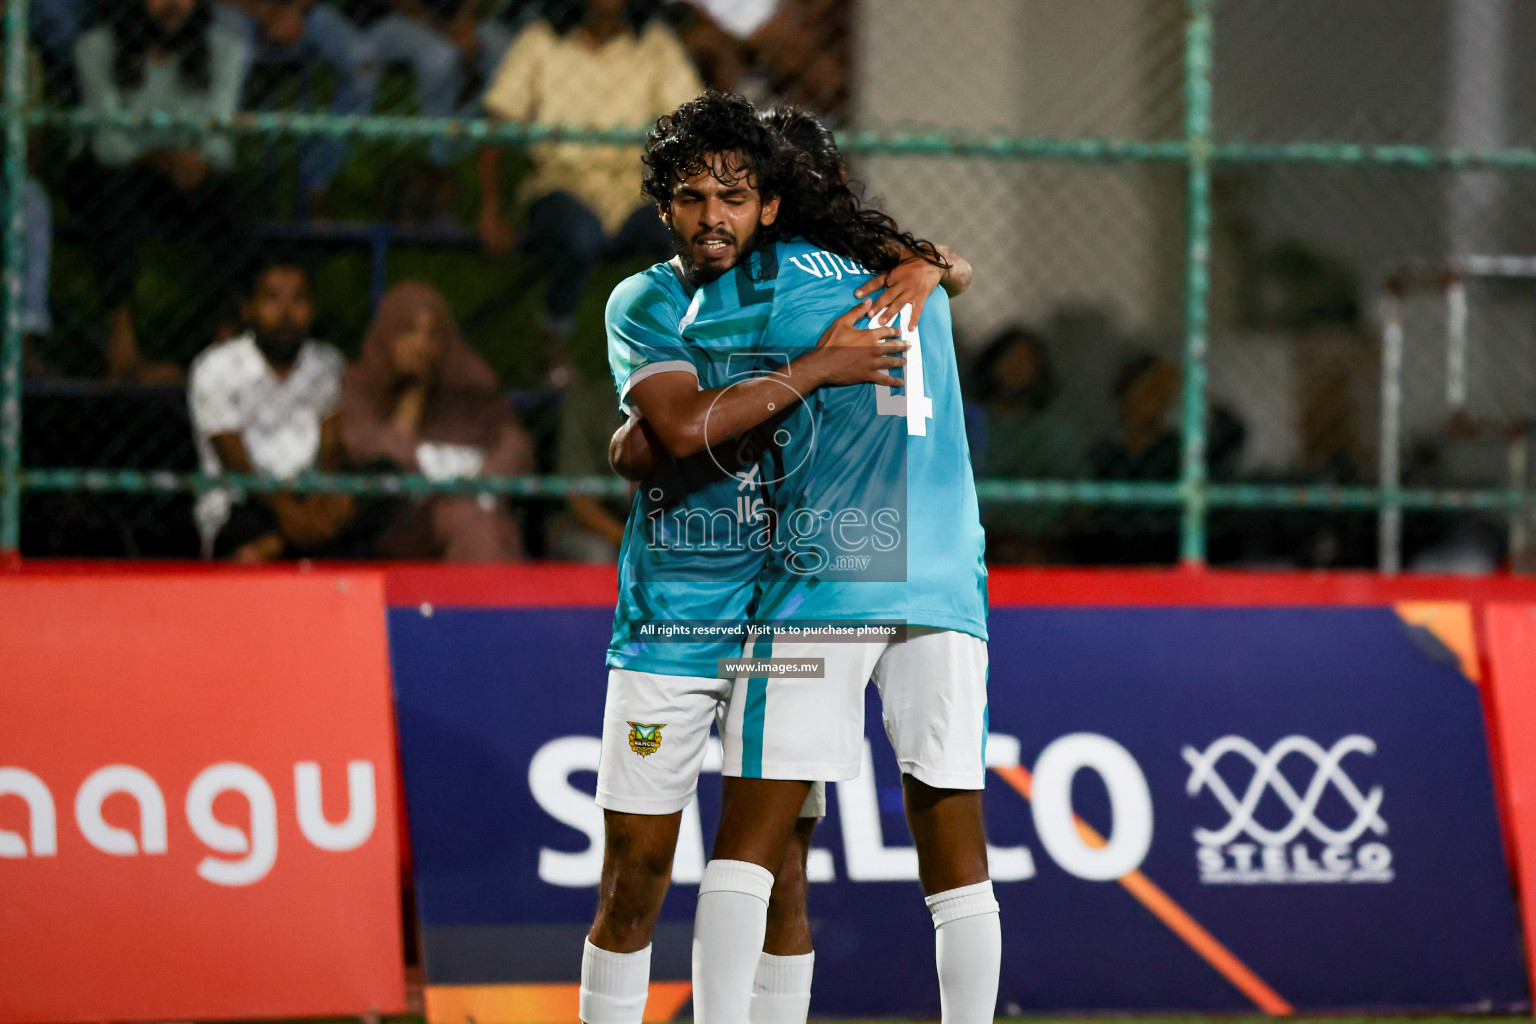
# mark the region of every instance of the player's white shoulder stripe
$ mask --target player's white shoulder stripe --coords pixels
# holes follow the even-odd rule
[[[638,411],[629,405],[627,397],[635,385],[649,377],[668,372],[685,372],[695,377],[697,389],[703,390],[702,384],[697,381],[698,371],[694,364],[686,360],[670,360],[646,364],[632,372],[624,382],[619,397],[621,409],[638,415]]]
[[[695,320],[700,310],[704,293],[702,289],[696,289],[687,310],[681,319],[678,328],[679,332],[686,330]]]

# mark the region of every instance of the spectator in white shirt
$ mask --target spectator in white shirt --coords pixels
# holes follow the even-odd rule
[[[339,407],[345,359],[335,347],[309,339],[313,315],[307,272],[289,260],[263,260],[240,307],[248,332],[208,348],[193,363],[189,387],[189,405],[202,469],[207,473],[257,473],[287,480],[306,470],[337,471],[343,467]],[[348,495],[275,492],[251,494],[221,488],[203,495],[195,509],[205,553],[246,562],[267,561],[285,555],[354,557],[366,531]]]

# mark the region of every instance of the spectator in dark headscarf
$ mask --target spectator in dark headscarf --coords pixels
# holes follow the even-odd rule
[[[519,475],[533,469],[533,444],[516,419],[489,366],[465,343],[442,295],[422,282],[405,282],[384,296],[365,338],[358,362],[348,369],[343,385],[342,439],[353,465],[424,475],[433,479]],[[486,562],[517,560],[523,553],[518,526],[503,501],[492,496],[468,497],[441,495],[411,501],[379,540],[378,554],[384,557]]]

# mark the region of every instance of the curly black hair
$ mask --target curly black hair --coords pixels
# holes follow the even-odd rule
[[[659,118],[648,135],[642,159],[646,169],[642,191],[661,206],[669,206],[676,184],[711,169],[710,154],[725,154],[731,157],[718,169],[722,184],[731,185],[755,179],[758,192],[767,200],[781,195],[792,165],[778,136],[762,123],[750,102],[738,95],[711,90],[681,105],[672,113]]]
[[[735,157],[721,169],[730,185],[754,177],[764,199],[780,198],[779,214],[773,225],[761,228],[760,243],[790,236],[802,236],[814,245],[854,260],[874,273],[885,273],[913,255],[944,269],[950,266],[934,244],[901,230],[893,218],[864,202],[861,189],[848,183],[843,159],[832,133],[812,114],[786,106],[759,113],[740,95],[710,91],[657,120],[645,143],[643,192],[660,205],[669,205],[676,183],[710,169],[709,154],[731,154]]]
[[[109,7],[99,7],[94,19],[111,27],[115,42],[114,79],[119,88],[135,89],[143,85],[147,60],[151,49],[159,49],[178,57],[180,75],[197,89],[207,89],[211,83],[211,51],[208,37],[214,13],[208,0],[199,0],[181,27],[168,34],[149,14],[142,0],[117,0]]]
[[[811,113],[792,107],[777,107],[762,113],[761,119],[783,142],[794,168],[783,189],[776,228],[782,236],[799,235],[821,248],[853,259],[874,273],[885,273],[912,254],[943,269],[951,266],[933,243],[901,230],[893,218],[866,203],[860,185],[848,182],[845,162],[832,132]]]

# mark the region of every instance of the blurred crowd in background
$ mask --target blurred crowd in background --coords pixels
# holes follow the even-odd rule
[[[474,145],[445,136],[413,145],[332,137],[280,138],[105,127],[87,131],[38,131],[30,142],[25,207],[26,461],[27,465],[261,472],[285,478],[308,469],[419,473],[436,480],[479,475],[606,475],[606,443],[619,415],[603,352],[601,301],[620,277],[671,254],[669,234],[640,196],[638,148],[548,141],[525,148]],[[30,0],[32,85],[48,104],[99,113],[220,117],[260,108],[481,118],[531,125],[639,129],[708,86],[808,108],[834,126],[846,124],[852,95],[850,4],[819,0]],[[26,554],[276,558],[615,559],[626,502],[577,496],[559,503],[451,496],[246,495],[218,490],[196,497],[42,494],[27,498],[22,548]],[[1159,339],[1126,339],[1095,309],[1064,307],[1038,325],[1010,324],[964,340],[971,449],[978,478],[1028,480],[1177,481],[1181,371]],[[1254,294],[1279,294],[1310,361],[1296,472],[1284,478],[1245,473],[1245,411],[1216,400],[1207,426],[1210,477],[1217,482],[1362,483],[1371,457],[1353,440],[1367,411],[1353,393],[1372,348],[1357,277],[1310,249],[1280,247],[1266,255]],[[1179,509],[988,503],[988,559],[998,563],[1169,564],[1178,558]],[[1211,516],[1212,562],[1272,566],[1368,565],[1375,556],[1372,514],[1296,512]],[[1452,568],[1489,569],[1505,556],[1503,525],[1475,516],[1410,518],[1409,549]],[[1063,401],[1062,354],[1116,364],[1100,372],[1110,428]],[[1433,451],[1409,466],[1431,479]]]

